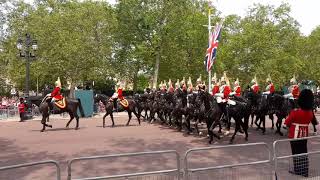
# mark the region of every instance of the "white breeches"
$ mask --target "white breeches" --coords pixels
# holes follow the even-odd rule
[[[267,92],[263,92],[263,95],[269,95],[270,93],[270,91],[265,91]]]
[[[291,93],[284,95],[284,97],[290,99],[294,99],[293,94]]]
[[[115,92],[112,96],[112,99],[114,99],[118,98],[118,93]]]

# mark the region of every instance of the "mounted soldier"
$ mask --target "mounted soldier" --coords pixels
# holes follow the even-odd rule
[[[184,93],[188,93],[188,90],[185,77],[183,77],[183,80],[181,82],[181,88],[183,92]]]
[[[272,82],[270,75],[268,75],[268,77],[266,81],[268,84],[266,88],[266,91],[262,93],[264,94],[262,95],[269,95],[269,94],[273,95],[275,91],[275,88]]]
[[[55,87],[52,92],[46,95],[46,98],[51,98],[50,107],[51,111],[56,112],[60,110],[59,108],[64,108],[65,106],[65,102],[64,98],[61,93],[61,82],[59,76],[57,80],[55,83]],[[60,107],[57,107],[58,106]]]
[[[229,80],[226,75],[226,72],[224,72],[224,74],[220,81],[221,83],[220,90],[219,88],[220,93],[216,93],[215,96],[217,98],[217,102],[220,103],[226,103],[231,105],[235,105],[235,101],[230,100],[229,97],[229,96],[231,92],[230,84]]]
[[[174,88],[171,80],[170,78],[168,83],[169,87],[169,92],[172,93],[174,92]]]
[[[199,78],[197,80],[197,90],[200,91],[205,91],[205,86],[202,81],[201,74],[200,74]]]
[[[214,77],[213,75],[211,82],[212,81],[213,86],[212,91],[212,96],[213,96],[217,93],[219,93],[219,90],[220,86],[219,88],[219,83],[216,76],[216,73],[214,73]]]
[[[179,89],[180,87],[180,82],[178,78],[177,81],[175,84],[175,90]]]
[[[292,79],[290,81],[290,87],[288,88],[289,92],[288,94],[284,95],[285,98],[294,99],[292,100],[298,99],[300,92],[300,91],[295,75],[294,75]]]
[[[239,84],[240,84],[239,81],[238,77],[234,83],[234,85],[233,92],[229,95],[234,95],[239,97],[240,95],[241,97],[241,88]]]
[[[252,82],[251,90],[252,90],[254,94],[258,94],[259,92],[259,87],[256,75],[253,80],[252,78],[251,84]]]

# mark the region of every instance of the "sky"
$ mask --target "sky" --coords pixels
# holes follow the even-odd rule
[[[300,31],[305,35],[309,35],[316,27],[320,25],[320,0],[211,0],[218,9],[220,11],[221,11],[223,16],[229,15],[231,14],[235,14],[239,15],[243,17],[246,13],[249,7],[253,6],[256,3],[260,3],[266,5],[268,4],[278,6],[283,2],[289,3],[291,7],[291,16],[299,22],[300,26]],[[113,4],[117,0],[104,0]],[[34,0],[25,0],[25,2],[31,2]]]

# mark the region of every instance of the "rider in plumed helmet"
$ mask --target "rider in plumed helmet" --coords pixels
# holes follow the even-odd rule
[[[187,85],[188,83],[188,92],[191,93],[193,92],[193,87],[191,77],[189,77],[188,81]]]
[[[240,83],[238,77],[234,83],[234,85],[233,92],[229,95],[241,96],[241,88]]]
[[[179,89],[180,87],[180,82],[178,78],[177,81],[175,84],[175,89]]]
[[[212,81],[213,86],[212,90],[212,94],[214,97],[215,94],[220,92],[219,89],[220,88],[216,73],[214,73],[214,77],[213,75],[211,82]]]
[[[272,94],[270,95],[274,94],[275,90],[275,88],[273,84],[269,73],[267,80],[266,78],[266,81],[268,84],[266,88],[266,91],[262,93],[265,95]]]
[[[284,97],[291,99],[298,99],[300,92],[300,91],[296,78],[295,74],[292,79],[290,81],[290,87],[288,88],[289,92],[289,94],[286,94]]]
[[[55,87],[52,92],[46,95],[47,97],[51,97],[52,98],[51,101],[51,107],[55,108],[54,104],[53,106],[54,102],[55,102],[63,99],[63,97],[61,93],[61,82],[59,76],[56,82],[55,80]],[[54,108],[53,110],[55,110]]]
[[[197,80],[197,87],[198,91],[205,91],[205,85],[203,84],[201,74],[200,74],[199,78]]]
[[[251,84],[252,82],[251,90],[256,94],[260,93],[259,92],[259,87],[256,75],[255,76],[253,80],[252,78]]]
[[[171,80],[170,78],[168,83],[169,87],[169,92],[172,93],[174,92],[174,88]]]

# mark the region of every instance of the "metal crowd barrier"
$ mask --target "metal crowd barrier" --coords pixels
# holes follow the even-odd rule
[[[217,180],[221,179],[225,180],[230,179],[234,180],[235,179],[251,179],[256,180],[261,179],[265,179],[272,180],[273,176],[271,165],[272,158],[271,156],[271,152],[266,143],[251,143],[249,144],[242,144],[222,146],[211,147],[199,148],[191,149],[186,152],[184,159],[184,174],[185,180],[210,180],[214,179]],[[215,166],[198,168],[189,168],[189,164],[188,157],[191,154],[195,152],[201,152],[211,150],[232,148],[239,147],[241,148],[246,147],[257,148],[257,146],[263,146],[268,154],[269,158],[257,161],[253,161],[242,163],[231,164]],[[247,171],[253,166],[257,167],[257,171],[249,172]],[[270,169],[268,171],[265,166]],[[259,167],[260,165],[265,167]]]
[[[274,161],[274,166],[273,164],[275,176],[277,180],[288,179],[292,180],[301,179],[305,179],[320,180],[320,140],[320,136],[312,136],[304,138],[296,139],[288,139],[278,140],[273,143]],[[312,148],[311,152],[310,150],[306,153],[296,154],[292,155],[291,152],[292,152],[290,147],[292,142],[297,142],[302,140],[308,141],[307,142],[308,149]],[[281,150],[286,149],[288,153],[284,154],[278,151],[278,148],[284,145],[287,147],[282,147]],[[315,148],[313,149],[314,146],[318,146]]]
[[[99,156],[95,156],[76,158],[68,162],[68,180],[72,180],[72,164],[75,162],[79,161],[83,161],[97,159],[108,159],[112,158],[129,157],[139,156],[152,155],[172,154],[176,156],[176,167],[177,168],[164,170],[156,171],[141,172],[125,174],[115,175],[96,177],[95,177],[80,178],[76,180],[87,180],[108,179],[119,179],[121,178],[126,179],[137,178],[142,179],[163,180],[171,180],[175,179],[180,180],[180,157],[178,153],[176,151],[172,150],[168,150],[166,151],[162,151],[142,152],[132,153],[118,154]]]
[[[34,166],[42,165],[47,164],[53,164],[56,168],[56,178],[57,180],[61,180],[61,170],[59,165],[58,162],[51,160],[47,160],[49,161],[32,162],[32,163],[19,164],[15,165],[7,166],[0,167],[0,171],[2,171],[14,169],[27,167]],[[9,176],[8,179],[10,179]]]

